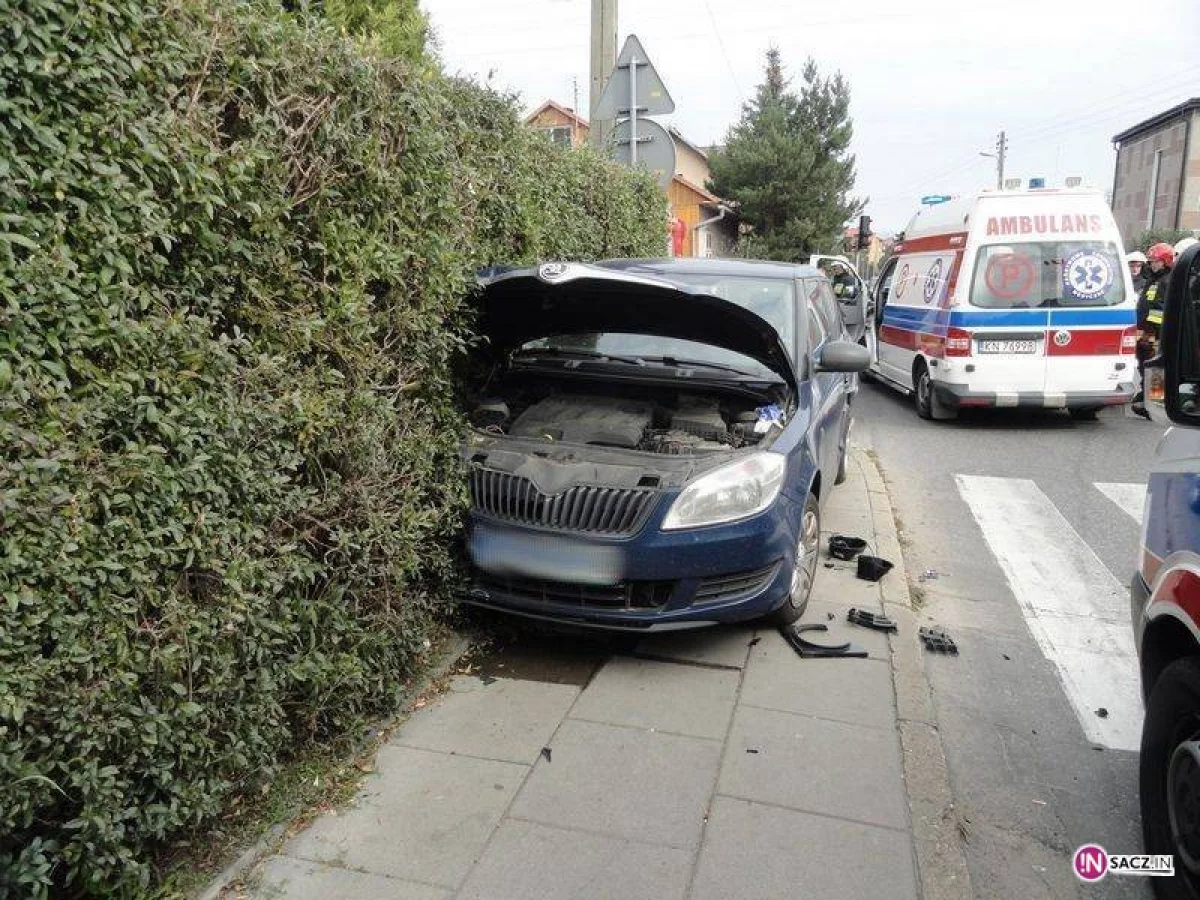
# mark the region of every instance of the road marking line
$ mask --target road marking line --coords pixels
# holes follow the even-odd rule
[[[1093,483],[1097,489],[1132,518],[1140,526],[1142,522],[1144,501],[1146,494],[1146,485],[1134,483]]]
[[[1066,694],[1089,741],[1111,749],[1138,750],[1143,713],[1126,588],[1120,584],[1050,500],[1031,480],[956,475],[957,486],[1001,567],[1035,640],[1048,660],[1055,665]],[[1108,712],[1104,719],[1096,713],[1101,707]]]

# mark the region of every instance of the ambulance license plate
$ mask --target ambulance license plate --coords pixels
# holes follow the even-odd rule
[[[978,349],[979,353],[1002,354],[1035,354],[1038,349],[1038,341],[1034,340],[979,340]]]

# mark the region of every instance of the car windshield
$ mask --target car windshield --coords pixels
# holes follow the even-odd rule
[[[1048,241],[1016,244],[994,244],[981,247],[975,266],[969,301],[973,306],[991,309],[1054,307],[1098,307],[1119,305],[1125,298],[1123,266],[1118,248],[1110,242],[1090,241]]]
[[[546,349],[591,352],[615,356],[655,359],[666,357],[674,359],[709,363],[761,378],[778,379],[778,374],[753,358],[716,346],[686,340],[634,333],[605,332],[558,335],[538,339],[524,344],[522,350]],[[794,283],[790,280],[779,279],[672,273],[671,280],[684,284],[694,292],[719,297],[753,312],[772,324],[788,351],[794,345],[795,299]]]

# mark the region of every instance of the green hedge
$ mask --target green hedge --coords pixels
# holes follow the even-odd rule
[[[149,858],[170,837],[204,827],[232,796],[262,783],[288,752],[389,708],[433,622],[451,606],[463,494],[455,453],[462,426],[453,402],[453,363],[470,334],[466,296],[476,267],[495,262],[658,253],[665,240],[665,200],[652,183],[589,155],[559,150],[520,126],[512,102],[420,67],[371,58],[318,19],[281,11],[279,3],[221,0],[0,0],[0,895],[140,892],[154,881]]]

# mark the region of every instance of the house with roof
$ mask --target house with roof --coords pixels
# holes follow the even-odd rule
[[[1191,99],[1131,126],[1113,137],[1117,155],[1112,192],[1112,209],[1124,242],[1130,246],[1145,229],[1176,229],[1200,231],[1200,97]]]
[[[676,170],[666,192],[672,222],[682,222],[682,239],[678,244],[677,255],[691,257],[716,257],[732,255],[737,244],[739,219],[733,206],[714,195],[706,186],[710,176],[707,151],[687,140],[675,127],[669,130],[676,147]],[[552,100],[546,100],[525,118],[526,125],[545,134],[549,140],[567,147],[576,148],[586,144],[590,133],[587,121],[575,111]]]

